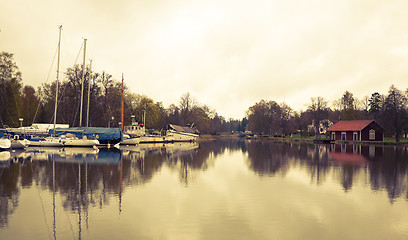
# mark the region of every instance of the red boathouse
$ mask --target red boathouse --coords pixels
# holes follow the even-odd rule
[[[329,135],[331,140],[338,140],[361,141],[383,141],[384,137],[384,130],[378,123],[373,120],[354,120],[350,121],[340,121],[331,126],[327,131],[331,135]]]

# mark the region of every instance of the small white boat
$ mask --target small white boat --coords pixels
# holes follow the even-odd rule
[[[23,149],[28,146],[29,146],[30,142],[30,141],[24,138],[21,139],[19,136],[20,135],[14,135],[14,136],[9,138],[11,142],[11,149]]]
[[[26,139],[18,140],[12,139],[11,142],[11,149],[22,149],[26,147],[27,146],[29,146],[30,142],[30,141]]]
[[[193,142],[197,141],[198,137],[199,137],[198,132],[197,130],[191,127],[185,126],[178,126],[173,124],[169,124],[169,127],[166,134],[174,136],[173,137],[173,141],[176,142]]]
[[[9,149],[11,148],[11,141],[10,139],[2,138],[0,140],[0,150]]]
[[[140,136],[136,136],[132,137],[126,134],[123,135],[123,139],[120,143],[120,145],[136,145],[140,143],[141,139],[141,137]]]
[[[99,141],[94,139],[87,139],[85,138],[81,139],[73,137],[68,137],[70,138],[61,138],[65,147],[91,147],[95,146],[99,144]]]
[[[20,139],[19,135],[14,135],[14,136],[7,134],[5,135],[4,135],[2,139],[9,139],[11,144],[10,148],[13,149],[22,149],[29,145],[29,140],[25,139]]]
[[[40,147],[63,147],[64,145],[62,139],[57,137],[48,137],[44,138],[34,138],[30,140],[30,142],[29,146]]]

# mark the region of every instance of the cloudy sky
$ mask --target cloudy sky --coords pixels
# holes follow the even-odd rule
[[[61,0],[0,0],[0,50],[13,53],[17,64],[23,75],[23,84],[38,87],[43,83],[55,80],[56,67],[51,68],[58,43],[58,26],[63,25],[61,49],[61,72],[75,64],[82,64],[82,55],[78,57],[83,40],[87,39],[87,62],[92,59],[92,69],[100,73],[103,69],[119,81],[123,72],[126,84],[132,92],[146,95],[156,102],[161,101],[165,107],[173,103],[178,104],[181,96],[188,92],[201,104],[205,104],[227,118],[243,118],[248,107],[263,99],[284,102],[296,110],[306,109],[311,97],[321,96],[330,101],[338,99],[347,89],[360,99],[375,92],[386,93],[392,83],[401,90],[407,89],[408,73],[408,1],[372,0],[241,0],[157,0],[153,1],[137,0],[118,0],[114,1],[82,0],[65,1]]]

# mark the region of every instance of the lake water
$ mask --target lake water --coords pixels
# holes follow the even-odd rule
[[[0,168],[0,239],[229,239],[408,239],[408,149],[403,147],[364,146],[354,145],[323,145],[234,140],[158,145],[143,145],[116,150],[66,149],[30,149],[14,152],[0,152],[1,163]]]

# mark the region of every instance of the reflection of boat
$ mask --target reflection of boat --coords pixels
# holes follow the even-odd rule
[[[49,156],[55,154],[60,154],[60,152],[64,150],[63,149],[62,147],[44,147],[34,146],[31,146],[27,147],[25,152],[21,153],[20,155],[25,158],[31,158],[31,160],[42,161],[44,161],[49,160]]]
[[[130,157],[128,156],[133,156],[134,159],[135,153],[139,157],[143,157],[147,152],[151,153],[158,152],[165,152],[168,156],[172,158],[177,157],[184,155],[188,155],[195,151],[199,147],[198,143],[194,142],[180,142],[176,143],[167,144],[163,143],[150,143],[142,144],[135,146],[129,146],[121,145],[119,149],[123,151],[123,156]]]
[[[52,156],[52,159],[58,162],[65,162],[84,163],[88,164],[109,165],[119,165],[121,161],[122,155],[120,151],[118,150],[101,150],[99,151],[95,150],[94,152],[90,152],[86,153],[82,152],[67,152],[63,151],[61,154]]]
[[[0,153],[0,164],[3,163],[5,163],[9,161],[11,157],[11,155],[9,151],[3,151],[1,152]]]
[[[175,142],[174,144],[170,145],[166,148],[166,153],[167,153],[169,158],[176,158],[192,154],[193,153],[198,149],[199,145],[197,142]]]
[[[196,142],[175,142],[175,143],[170,145],[166,145],[166,148],[167,152],[183,152],[197,149],[199,146],[200,145]]]

